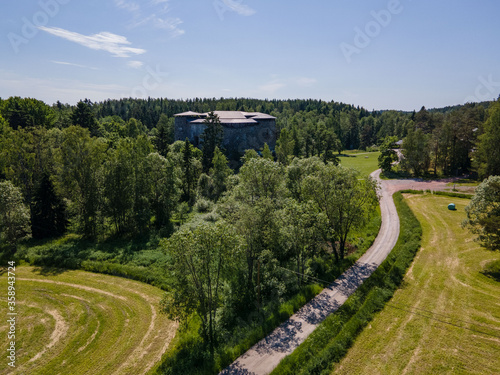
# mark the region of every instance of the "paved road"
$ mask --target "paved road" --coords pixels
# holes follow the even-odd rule
[[[314,330],[327,316],[336,311],[359,286],[366,280],[388,255],[396,243],[399,235],[399,218],[392,197],[393,192],[407,187],[402,185],[394,186],[393,180],[379,180],[380,169],[370,174],[380,182],[380,200],[382,223],[379,234],[373,244],[359,260],[333,283],[291,317],[268,336],[256,344],[221,373],[225,375],[234,374],[251,374],[260,375],[269,374],[279,363],[284,357],[292,353]],[[417,183],[412,181],[413,187]]]

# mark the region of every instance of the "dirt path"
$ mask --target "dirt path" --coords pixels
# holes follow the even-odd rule
[[[359,260],[333,283],[265,338],[251,348],[228,367],[220,373],[225,375],[234,374],[249,374],[262,375],[269,374],[279,363],[282,359],[293,352],[314,330],[326,317],[337,310],[347,299],[373,272],[385,259],[396,243],[399,235],[399,218],[392,197],[393,192],[407,189],[424,190],[444,190],[450,180],[436,181],[424,181],[416,179],[402,180],[380,180],[380,170],[378,170],[370,174],[380,183],[380,201],[382,224],[378,235],[373,244]]]
[[[65,336],[68,330],[68,324],[64,318],[57,310],[50,309],[45,311],[50,315],[51,315],[55,322],[54,330],[52,332],[49,343],[39,352],[32,358],[27,362],[29,363],[33,362],[41,358],[45,353],[48,350],[58,343],[61,338]],[[34,305],[28,305],[31,307],[39,307]]]

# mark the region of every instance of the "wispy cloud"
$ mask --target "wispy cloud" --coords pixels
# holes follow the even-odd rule
[[[140,5],[132,1],[122,0],[114,0],[115,5],[119,8],[122,9],[124,9],[131,12],[135,12],[140,10]]]
[[[172,37],[177,37],[182,35],[186,32],[178,27],[182,22],[183,21],[178,18],[166,18],[164,19],[157,17],[154,18],[154,23],[155,27],[162,29],[167,30],[170,32]]]
[[[49,104],[54,103],[58,100],[69,103],[76,104],[77,101],[84,98],[91,98],[95,101],[104,100],[108,98],[119,98],[121,92],[125,92],[129,88],[125,85],[121,85],[108,82],[91,82],[72,79],[52,78],[37,78],[19,74],[0,69],[0,97],[15,96],[28,97],[35,97]]]
[[[128,66],[132,68],[137,69],[141,68],[143,66],[143,62],[139,61],[129,61],[127,64]]]
[[[297,79],[296,82],[299,86],[305,87],[309,87],[313,85],[317,82],[317,79],[313,78],[301,77]]]
[[[259,90],[265,92],[263,93],[271,94],[275,93],[277,91],[282,88],[286,86],[284,83],[275,80],[263,85],[259,86]]]
[[[126,37],[107,32],[101,32],[97,34],[89,35],[85,35],[55,27],[50,27],[40,26],[39,29],[53,35],[76,43],[91,49],[107,51],[116,57],[128,57],[145,53],[144,49],[128,47],[131,44]]]
[[[167,3],[171,0],[152,0],[151,3],[152,4],[154,5]]]
[[[96,70],[98,70],[98,68],[94,67],[92,67],[84,65],[73,63],[68,62],[51,60],[51,62],[57,64],[61,65],[65,65],[77,67],[82,68]]]
[[[128,0],[114,0],[115,4],[118,8],[123,9],[133,14],[133,18],[129,26],[133,28],[141,26],[150,25],[158,29],[162,29],[168,31],[171,37],[178,37],[184,34],[186,32],[178,26],[184,22],[179,18],[175,17],[165,17],[166,14],[170,12],[169,3],[170,0],[152,0],[144,6],[140,6],[138,3]]]
[[[255,14],[256,12],[255,10],[244,4],[240,1],[239,2],[235,0],[222,0],[223,3],[231,10],[242,16],[250,16]]]

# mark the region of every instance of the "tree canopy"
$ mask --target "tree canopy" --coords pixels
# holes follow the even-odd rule
[[[463,222],[463,226],[468,228],[473,233],[478,235],[477,239],[486,247],[495,250],[500,250],[500,176],[491,176],[482,182],[477,188],[474,196],[466,209],[467,219]]]

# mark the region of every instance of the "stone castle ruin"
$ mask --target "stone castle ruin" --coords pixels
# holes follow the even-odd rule
[[[276,143],[276,118],[267,114],[256,112],[226,111],[214,111],[219,119],[224,131],[222,146],[230,156],[238,157],[244,154],[245,150],[250,149],[261,150],[266,142],[272,151]],[[185,140],[187,137],[194,145],[198,147],[201,141],[201,136],[206,127],[204,121],[208,117],[208,113],[198,113],[189,111],[175,115],[175,140]]]

